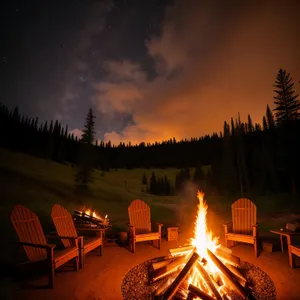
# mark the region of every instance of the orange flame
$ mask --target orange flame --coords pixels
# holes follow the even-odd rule
[[[207,253],[207,248],[214,253],[221,246],[218,242],[218,238],[213,238],[212,232],[207,230],[207,221],[206,219],[208,206],[204,200],[204,193],[199,191],[198,190],[197,197],[199,201],[197,217],[196,218],[194,230],[194,238],[191,238],[191,244],[196,247],[196,252],[200,255],[201,259],[204,258],[207,262],[204,267],[208,274],[216,279],[220,274],[217,268],[210,259]],[[197,267],[194,267],[189,277],[189,283],[190,283],[207,292],[210,290],[206,288],[206,283],[203,279]],[[200,261],[197,263],[201,263]]]
[[[85,214],[98,219],[103,220],[103,218],[95,211],[90,210],[92,209],[87,209],[83,208],[83,211]]]
[[[206,215],[207,217],[207,210],[208,206],[204,200],[204,193],[199,191],[198,190],[197,197],[199,201],[198,208],[198,213],[196,219],[194,231],[194,238],[191,239],[192,244],[196,247],[198,254],[206,259],[208,259],[208,255],[207,254],[206,249],[208,249],[214,253],[215,253],[216,249],[220,247],[220,245],[218,245],[218,238],[213,238],[212,233],[211,231],[208,231],[207,226]]]

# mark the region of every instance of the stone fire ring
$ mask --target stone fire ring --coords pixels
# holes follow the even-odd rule
[[[154,299],[154,292],[161,281],[148,285],[149,272],[149,268],[152,260],[148,260],[133,268],[126,274],[123,280],[121,287],[123,298],[125,300],[147,300]],[[241,261],[239,268],[238,268],[247,280],[253,296],[258,300],[276,300],[276,289],[274,284],[270,277],[263,271],[258,267],[250,263]],[[242,298],[233,291],[229,295],[232,300],[238,300]],[[161,258],[156,258],[157,261]]]

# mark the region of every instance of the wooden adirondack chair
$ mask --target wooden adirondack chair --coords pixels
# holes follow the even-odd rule
[[[141,200],[135,200],[131,202],[128,208],[129,220],[130,222],[129,227],[130,249],[134,254],[135,250],[135,243],[138,242],[158,240],[158,249],[160,249],[161,241],[161,228],[164,224],[157,223],[158,228],[158,232],[152,232],[151,228],[150,207],[146,203]]]
[[[70,213],[63,207],[55,203],[53,207],[52,206],[51,216],[57,232],[58,236],[71,236],[75,238],[79,237],[76,230],[73,219]],[[80,239],[80,246],[79,267],[82,268],[84,261],[84,255],[100,246],[100,256],[102,256],[103,250],[103,246],[102,229],[95,229],[96,232],[99,233],[99,236],[93,237],[85,237]],[[71,246],[69,239],[62,239],[62,242],[66,249]],[[91,231],[91,228],[80,228],[80,232],[85,230]]]
[[[228,241],[233,241],[233,243],[238,242],[253,244],[254,246],[255,256],[257,257],[258,253],[257,249],[258,245],[258,226],[256,220],[257,213],[255,204],[247,198],[241,198],[236,201],[231,205],[232,211],[232,221],[224,225],[226,246],[228,247]]]
[[[290,248],[288,248],[289,254],[289,263],[291,268],[294,268],[295,267],[295,263],[293,255],[295,255],[299,257],[300,257],[300,246],[291,245],[287,246]]]
[[[27,208],[22,205],[15,205],[10,216],[11,222],[19,238],[18,246],[23,246],[25,252],[29,261],[25,263],[31,263],[43,260],[47,260],[47,268],[49,281],[49,285],[52,289],[54,285],[54,274],[56,269],[74,258],[74,266],[76,271],[78,270],[79,252],[77,238],[64,236],[65,237],[59,237],[74,241],[72,246],[71,243],[69,248],[54,252],[56,245],[48,244],[37,215]]]

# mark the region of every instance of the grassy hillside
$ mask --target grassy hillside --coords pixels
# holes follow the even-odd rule
[[[0,224],[5,236],[5,244],[0,249],[0,257],[7,259],[16,238],[14,231],[9,221],[9,215],[14,204],[24,204],[38,215],[46,232],[52,229],[50,214],[53,203],[60,203],[71,212],[75,209],[79,209],[84,205],[96,210],[102,215],[108,214],[116,231],[125,229],[128,218],[127,207],[133,199],[141,199],[147,202],[151,207],[152,221],[162,221],[165,225],[174,225],[180,223],[182,228],[185,224],[192,225],[196,210],[195,189],[187,187],[184,196],[156,196],[143,193],[141,180],[144,172],[149,180],[153,171],[160,177],[167,175],[173,183],[178,169],[142,169],[126,170],[122,169],[105,172],[95,170],[93,175],[94,181],[91,187],[91,195],[84,197],[79,197],[74,191],[74,174],[77,170],[71,166],[50,162],[23,154],[13,152],[0,148],[0,172],[1,192],[0,211],[1,215]],[[289,202],[289,208],[282,197],[254,197],[258,208],[259,217],[272,212],[282,213],[285,208],[293,209]],[[222,219],[230,218],[230,205],[235,198],[215,197],[207,195],[205,197],[212,211],[222,213]],[[268,221],[263,221],[260,228],[269,229]]]
[[[117,221],[127,220],[127,208],[130,202],[134,199],[140,198],[148,202],[152,206],[178,203],[179,197],[155,196],[142,192],[143,186],[141,182],[142,175],[145,173],[148,179],[153,171],[159,176],[167,176],[174,182],[177,170],[175,169],[157,170],[153,169],[119,170],[112,170],[108,172],[103,172],[99,170],[95,170],[93,174],[94,181],[91,187],[91,195],[83,198],[74,193],[74,174],[77,170],[71,166],[50,162],[23,154],[9,151],[4,149],[0,149],[0,179],[3,187],[1,194],[1,210],[8,208],[11,209],[13,205],[17,203],[26,205],[38,214],[42,215],[50,210],[53,203],[61,203],[71,210],[75,209],[83,205],[90,206],[99,211],[102,215],[108,213],[111,218]],[[154,211],[154,217],[160,217],[155,215],[155,208]]]
[[[180,197],[156,196],[151,195],[142,192],[142,186],[141,179],[144,172],[149,180],[153,171],[159,176],[167,176],[174,182],[177,170],[175,169],[157,170],[150,169],[123,170],[112,170],[108,172],[103,172],[99,170],[95,170],[93,174],[94,181],[91,187],[91,195],[84,197],[79,197],[74,191],[74,174],[77,170],[71,166],[50,162],[21,153],[12,152],[5,149],[0,149],[0,171],[1,195],[0,212],[2,216],[0,223],[8,236],[7,241],[8,243],[15,238],[13,229],[9,221],[9,214],[14,204],[23,204],[38,214],[45,231],[50,231],[52,224],[50,217],[51,208],[54,203],[58,203],[64,205],[70,212],[85,205],[97,210],[102,215],[108,214],[114,227],[118,230],[126,228],[128,217],[127,208],[131,201],[139,198],[151,205],[151,211],[153,220],[173,224],[179,221],[178,209],[173,206],[181,201]]]

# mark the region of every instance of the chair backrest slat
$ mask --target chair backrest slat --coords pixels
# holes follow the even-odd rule
[[[42,227],[38,218],[36,214],[35,214],[30,210],[22,205],[15,205],[12,211],[10,216],[10,220],[18,236],[20,242],[25,242],[35,244],[41,244],[43,245],[47,243]],[[45,259],[47,254],[45,249],[38,248],[26,246],[23,246],[24,250],[27,256],[30,261],[42,259]]]
[[[252,234],[253,232],[253,227],[256,223],[256,219],[257,213],[255,204],[250,200],[246,198],[241,198],[234,202],[231,207],[232,209],[233,233],[248,234]]]
[[[136,232],[137,234],[151,232],[151,223],[150,208],[144,201],[140,200],[135,200],[129,205],[128,210],[130,225],[131,225],[135,226]]]
[[[72,216],[71,215],[65,208],[60,205],[56,204],[54,204],[52,208],[51,215],[54,224],[58,235],[60,236],[77,237],[77,233]],[[62,243],[66,248],[72,246],[69,239],[62,239]]]

